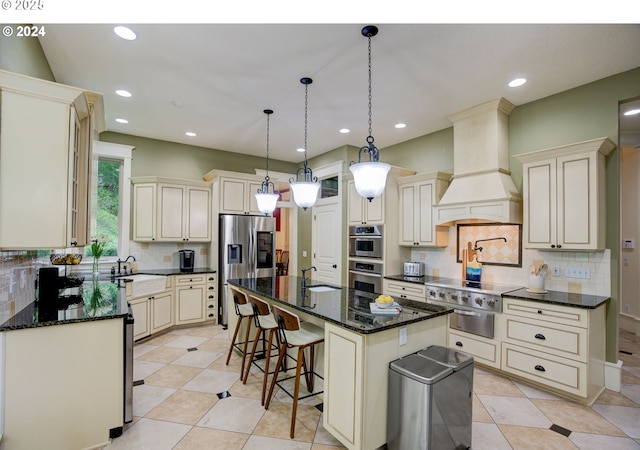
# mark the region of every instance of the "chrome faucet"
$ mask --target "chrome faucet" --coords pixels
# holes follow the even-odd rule
[[[121,264],[128,262],[131,257],[135,263],[136,259],[133,255],[129,255],[125,260],[120,260],[119,257],[117,261],[118,267],[117,274],[120,275],[121,275]],[[125,267],[125,276],[126,274],[126,265]]]
[[[306,272],[311,271],[309,270],[317,271],[317,269],[315,266],[311,266],[311,267],[304,269],[306,268],[301,269],[302,275],[302,281],[301,285],[302,289],[305,289],[306,287],[306,280],[307,282],[306,276]]]

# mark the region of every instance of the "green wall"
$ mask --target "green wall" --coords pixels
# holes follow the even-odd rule
[[[33,77],[50,81],[56,81],[37,38],[32,38],[18,37],[14,34],[13,36],[9,37],[4,36],[0,37],[0,69]],[[15,29],[18,25],[11,25]]]
[[[111,132],[103,132],[100,136],[101,141],[134,146],[132,166],[132,176],[163,176],[198,180],[211,170],[216,169],[255,174],[255,169],[264,169],[266,164],[265,158],[165,141]],[[297,164],[269,159],[269,169],[278,172],[293,173],[297,168]]]

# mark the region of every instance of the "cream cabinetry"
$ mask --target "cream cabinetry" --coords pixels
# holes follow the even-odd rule
[[[213,196],[214,204],[217,204],[219,214],[232,214],[263,215],[258,208],[255,197],[255,193],[260,189],[263,180],[254,175],[236,172],[226,171],[216,169],[211,171],[204,175],[203,180],[213,182]]]
[[[205,182],[152,177],[140,177],[132,179],[134,196],[133,209],[133,240],[138,241],[181,242],[211,242],[211,184]]]
[[[616,147],[607,137],[578,143],[514,156],[523,164],[524,225],[523,230],[524,247],[529,248],[567,250],[602,250],[605,245],[605,157]]]
[[[502,326],[504,333],[502,341],[502,371],[541,385],[591,405],[604,389],[605,329],[605,308],[585,309],[506,298],[503,305]]]
[[[408,282],[404,282],[386,279],[383,282],[383,290],[384,294],[388,295],[417,301],[426,302],[426,288],[424,284],[420,284]]]
[[[494,368],[500,369],[501,363],[501,343],[499,339],[491,339],[459,331],[459,330],[450,329],[448,335],[448,347],[456,349],[474,356],[474,361]]]
[[[136,297],[131,297],[127,293],[127,299],[132,309],[134,320],[134,340],[138,340],[149,336],[172,326],[175,324],[174,315],[174,294],[172,281],[172,277],[167,277],[167,281],[166,290],[160,293],[148,296]]]
[[[353,180],[348,180],[348,222],[350,225],[369,224],[383,224],[385,219],[384,212],[385,194],[374,198],[370,201],[358,194],[355,188],[355,184]]]
[[[405,329],[407,336],[406,345],[399,345],[399,328],[391,329],[370,334],[360,334],[326,322],[325,327],[324,358],[324,409],[323,426],[346,447],[351,450],[358,449],[372,450],[382,447],[386,442],[388,363],[401,357],[423,349],[429,345],[446,345],[446,315],[408,325]]]
[[[218,312],[218,305],[217,282],[216,273],[207,273],[206,276],[206,298],[205,302],[206,314],[206,321],[210,321],[217,322]]]
[[[0,249],[64,248],[87,245],[90,239],[89,228],[91,165],[91,143],[95,133],[104,127],[104,118],[94,112],[102,112],[102,96],[80,89],[7,72],[0,71]]]
[[[444,193],[451,178],[450,174],[434,172],[398,178],[399,192],[399,210],[400,231],[399,244],[403,246],[418,247],[446,247],[448,243],[449,229],[443,226],[437,226],[433,213],[433,209]]]
[[[202,322],[206,320],[206,316],[205,312],[206,306],[207,274],[191,274],[189,275],[179,275],[175,276],[175,309],[176,325]]]

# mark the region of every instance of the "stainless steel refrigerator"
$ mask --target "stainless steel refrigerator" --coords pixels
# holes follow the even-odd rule
[[[227,280],[232,279],[262,277],[275,277],[276,258],[275,253],[275,218],[266,216],[228,215],[220,215],[219,220],[219,247],[218,252],[219,292],[219,323],[226,327],[228,323]]]

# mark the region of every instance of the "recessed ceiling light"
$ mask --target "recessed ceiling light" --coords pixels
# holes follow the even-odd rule
[[[350,132],[350,129],[346,128],[343,128],[339,130],[340,133],[345,134],[346,134]]]
[[[523,85],[528,81],[524,78],[517,78],[508,83],[509,87],[518,87]]]
[[[303,148],[297,148],[296,152],[297,150],[297,152],[301,152],[301,153],[305,151],[305,149]]]
[[[185,135],[192,137],[198,136],[197,135],[196,133],[191,131],[187,131],[186,133],[185,131]]]
[[[122,39],[129,40],[135,40],[137,36],[136,35],[131,29],[125,26],[115,26],[114,29],[115,34],[122,38]]]
[[[625,116],[628,116],[640,114],[640,109],[633,109],[624,113]]]
[[[116,94],[122,97],[131,97],[132,95],[129,91],[121,89],[119,89],[115,91]]]
[[[116,118],[115,121],[122,124],[126,124],[130,122],[126,119],[120,118]]]
[[[394,128],[401,129],[406,127],[406,124],[404,123],[397,123]]]

